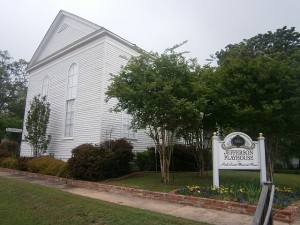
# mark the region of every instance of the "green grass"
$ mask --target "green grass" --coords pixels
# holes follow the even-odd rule
[[[201,178],[195,173],[174,173],[174,182],[173,179],[173,173],[171,173],[171,178],[172,182],[169,184],[165,184],[160,181],[160,173],[149,172],[136,174],[123,179],[104,182],[110,184],[149,190],[163,192],[169,192],[177,189],[176,193],[184,195],[190,195],[215,199],[242,202],[248,204],[257,204],[260,196],[261,189],[259,172],[251,171],[230,171],[222,170],[220,173],[220,189],[213,189],[213,178],[210,171],[205,178]],[[274,208],[282,209],[298,201],[300,197],[300,174],[275,174],[274,178],[275,182],[276,190],[274,198]]]
[[[206,224],[179,218],[172,217],[167,215],[152,212],[105,202],[85,197],[75,195],[58,190],[38,185],[6,178],[0,177],[0,225],[14,225],[18,224],[27,225],[75,225],[79,224],[94,225],[110,224],[115,225],[128,224],[132,225],[137,224],[173,224]]]
[[[177,190],[185,187],[189,185],[208,186],[213,186],[213,181],[211,170],[206,177],[202,178],[196,175],[198,173],[190,172],[178,172],[174,173],[174,182],[173,179],[173,173],[171,172],[170,176],[171,184],[164,184],[161,180],[160,176],[160,172],[151,172],[139,173],[135,175],[127,177],[127,178],[108,181],[102,183],[136,188],[162,192],[169,192],[173,190]],[[259,177],[259,172],[253,171],[244,171],[222,170],[220,173],[220,185],[225,185],[229,183],[258,183],[260,178]],[[296,187],[300,187],[300,174],[275,174],[274,182],[276,186]]]

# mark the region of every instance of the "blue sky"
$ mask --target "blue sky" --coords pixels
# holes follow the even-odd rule
[[[0,50],[8,50],[15,60],[22,58],[29,61],[40,43],[55,17],[61,9],[77,15],[106,28],[129,41],[148,51],[157,51],[161,53],[165,49],[188,39],[188,42],[179,50],[191,52],[187,57],[196,57],[201,65],[212,54],[222,49],[228,44],[239,42],[246,38],[251,38],[257,34],[275,30],[284,26],[293,27],[300,33],[300,1],[296,0],[198,0],[8,0],[0,0],[1,7],[0,22],[1,31],[0,38]]]

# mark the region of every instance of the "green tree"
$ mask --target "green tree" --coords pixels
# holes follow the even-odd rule
[[[8,133],[4,130],[8,127],[12,127],[21,128],[24,115],[27,87],[27,74],[26,72],[27,62],[23,60],[16,61],[12,61],[12,59],[7,51],[0,51],[0,140],[5,137],[16,141],[20,141],[20,134],[14,134]]]
[[[240,130],[250,134],[251,137],[256,137],[259,132],[263,132],[266,138],[267,152],[267,156],[269,163],[269,171],[270,179],[273,180],[272,173],[273,163],[275,162],[278,151],[278,144],[281,139],[289,139],[290,133],[299,133],[300,129],[300,60],[300,35],[294,28],[288,29],[285,27],[273,33],[269,32],[265,34],[261,34],[237,44],[227,46],[225,50],[222,50],[216,54],[219,66],[216,73],[220,76],[221,84],[218,93],[220,97],[217,104],[223,108],[224,112],[223,116],[219,118],[222,125]]]
[[[216,97],[215,94],[214,88],[217,87],[217,82],[218,78],[214,72],[214,68],[208,65],[202,67],[198,66],[192,71],[192,75],[190,80],[190,84],[189,93],[184,97],[189,103],[191,105],[190,110],[184,112],[184,116],[181,118],[184,120],[178,128],[177,132],[177,136],[184,140],[185,144],[191,146],[195,146],[190,148],[186,148],[194,157],[197,163],[199,171],[199,176],[204,176],[205,169],[208,165],[210,161],[208,157],[209,156],[210,140],[212,135],[216,128],[216,119],[214,116],[216,112],[216,107],[212,107],[213,98]]]
[[[22,128],[23,122],[23,120],[19,118],[10,116],[6,114],[2,114],[1,116],[0,114],[0,138],[8,138],[9,140],[21,143],[21,133],[18,133],[6,132],[6,128]]]
[[[192,88],[192,82],[190,82],[192,75],[191,71],[195,69],[195,60],[186,60],[183,53],[178,53],[174,50],[182,45],[176,45],[175,47],[168,49],[162,54],[154,53],[146,54],[142,53],[140,56],[131,58],[128,63],[119,74],[112,76],[112,83],[108,88],[106,93],[107,97],[107,101],[112,98],[116,98],[118,101],[116,105],[113,109],[115,111],[121,111],[123,110],[132,115],[133,119],[132,124],[132,128],[139,129],[149,128],[150,132],[149,135],[154,141],[155,145],[160,157],[160,161],[162,178],[166,184],[170,181],[169,175],[169,171],[172,149],[177,129],[190,115],[185,113],[194,110],[194,105],[186,99]]]
[[[42,153],[46,151],[49,143],[50,143],[51,136],[47,134],[47,128],[49,120],[50,112],[50,103],[47,102],[45,96],[42,97],[41,98],[39,94],[38,96],[34,96],[34,97],[30,104],[30,108],[27,114],[27,117],[25,125],[26,125],[27,135],[25,135],[25,139],[31,146],[33,151],[33,155],[37,156]]]

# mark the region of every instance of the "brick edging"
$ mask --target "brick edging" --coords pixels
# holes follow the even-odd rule
[[[243,214],[250,215],[254,215],[257,206],[249,205],[242,203],[204,198],[191,196],[179,195],[174,192],[167,193],[161,192],[157,192],[140,189],[110,185],[94,182],[70,179],[53,176],[27,172],[4,168],[0,167],[0,171],[33,178],[37,178],[46,180],[62,184],[68,184],[77,187],[85,188],[99,191],[103,192],[107,192],[125,195],[130,196],[163,201],[185,205],[203,208],[226,211],[226,212]],[[300,200],[297,203],[282,210],[273,209],[273,219],[279,221],[288,223],[292,223],[297,215],[300,214]]]

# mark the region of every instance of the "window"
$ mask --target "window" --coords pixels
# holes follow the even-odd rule
[[[69,70],[68,81],[67,96],[67,100],[74,99],[75,99],[76,95],[77,78],[78,69],[77,68],[76,64],[72,64],[72,65]]]
[[[67,137],[73,137],[74,135],[74,130],[75,110],[75,106],[76,90],[78,73],[78,69],[76,64],[72,64],[69,70],[68,77],[67,95],[66,100],[66,107],[65,126],[65,131],[64,136]]]
[[[132,119],[132,116],[131,115],[124,112],[123,113],[123,120],[122,122],[123,126],[122,124],[123,130],[122,128],[123,133],[123,137],[125,138],[132,139],[136,139],[136,131],[130,128]]]
[[[48,100],[49,83],[49,78],[50,77],[46,76],[43,81],[42,90],[42,96],[46,96],[46,100]]]
[[[65,137],[73,137],[74,125],[74,121],[75,115],[74,117],[75,111],[75,101],[74,99],[72,100],[68,100],[67,102],[66,113],[65,130]]]

